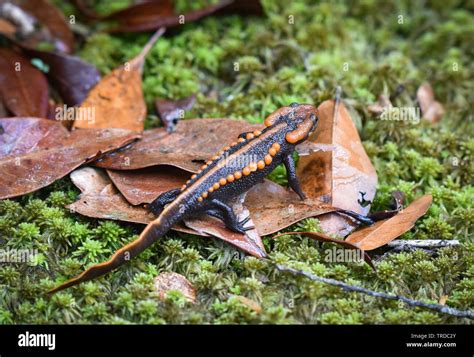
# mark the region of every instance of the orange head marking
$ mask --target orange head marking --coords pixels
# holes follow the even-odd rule
[[[294,110],[287,117],[283,119],[288,125],[288,131],[285,136],[286,141],[291,144],[295,145],[305,140],[313,133],[316,128],[318,120],[317,114],[318,114],[317,110],[314,106],[306,104],[299,105],[294,102],[290,107]]]

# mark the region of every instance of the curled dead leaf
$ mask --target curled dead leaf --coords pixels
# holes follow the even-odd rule
[[[363,206],[360,203],[363,194],[366,201],[372,201],[375,195],[377,182],[377,175],[373,166],[363,147],[357,130],[348,112],[343,103],[336,104],[332,99],[322,103],[318,108],[319,123],[315,133],[311,136],[310,141],[325,145],[333,150],[322,150],[300,158],[297,169],[297,174],[301,182],[302,188],[308,197],[342,209],[346,209],[366,216],[370,209],[370,204]],[[357,226],[349,218],[334,214],[330,214],[320,217],[321,226],[326,233],[332,233],[345,236]]]
[[[179,121],[174,132],[170,134],[163,128],[152,129],[144,132],[141,140],[123,149],[105,156],[94,164],[98,167],[116,170],[134,170],[157,165],[171,165],[192,172],[197,172],[204,162],[210,159],[219,150],[237,140],[238,135],[244,132],[262,129],[262,125],[250,124],[242,120],[222,119],[192,119]]]
[[[50,126],[47,119],[33,118],[7,118],[0,120],[0,126],[9,130],[0,135],[0,141],[11,142],[7,137],[8,133],[17,133],[20,127],[26,130],[21,133],[27,137],[22,146],[17,146],[13,154],[9,154],[0,158],[0,199],[15,197],[38,190],[63,177],[76,168],[83,164],[96,159],[104,153],[114,150],[140,137],[136,133],[119,129],[112,129],[102,130],[90,129],[78,130],[71,133],[65,132],[60,122],[50,122],[59,127],[54,129],[56,133],[64,135],[53,138],[43,129]],[[36,130],[40,131],[39,137]]]
[[[162,166],[158,167],[152,167],[139,170],[107,170],[108,175],[114,184],[131,205],[139,205],[145,203],[150,203],[162,193],[182,186],[189,178],[189,173],[178,168],[167,166]]]
[[[5,48],[0,48],[0,99],[8,110],[14,115],[20,117],[36,117],[45,118],[48,110],[48,96],[49,98],[48,84],[45,75],[31,64],[29,60],[13,50]]]
[[[435,99],[434,91],[429,83],[424,83],[418,88],[417,93],[417,99],[419,103],[421,110],[423,118],[433,123],[437,122],[441,119],[445,112],[443,105],[437,101]]]
[[[93,118],[86,117],[87,120],[79,120],[78,117],[74,123],[74,128],[118,128],[141,132],[144,128],[144,122],[146,115],[146,106],[143,95],[142,88],[141,72],[145,57],[158,38],[164,33],[164,29],[160,29],[152,36],[140,54],[125,64],[117,68],[101,79],[90,91],[80,107],[84,109],[93,109]]]
[[[71,53],[74,49],[74,36],[62,12],[47,0],[37,0],[33,1],[17,0],[2,0],[0,4],[2,16],[15,25],[15,32],[22,40],[22,44],[29,47],[34,48],[40,43],[47,42],[53,46],[56,51]],[[11,31],[3,34],[14,36]]]
[[[186,299],[190,302],[194,304],[196,301],[196,291],[194,287],[191,282],[182,275],[174,272],[163,272],[154,278],[154,288],[157,295],[160,300],[165,300],[168,292],[172,290],[176,290],[181,292]]]
[[[175,27],[198,20],[209,15],[219,13],[239,13],[247,15],[255,15],[259,16],[263,14],[263,9],[259,0],[242,0],[238,1],[230,0],[221,0],[216,3],[197,10],[190,11],[183,13],[176,13],[173,2],[169,0],[164,0],[160,1],[151,1],[143,2],[113,13],[107,16],[102,18],[102,20],[110,20],[115,24],[108,28],[108,32],[136,32],[153,30],[162,27],[168,28]]]
[[[256,185],[249,191],[245,200],[245,206],[249,209],[252,219],[259,234],[263,236],[274,233],[291,225],[303,219],[311,217],[320,216],[335,211],[335,208],[321,203],[320,201],[309,198],[303,201],[299,198],[297,194],[269,180],[265,180],[264,182]]]
[[[399,212],[399,213],[391,218],[377,222],[372,225],[356,231],[347,237],[345,241],[354,245],[364,250],[372,250],[378,248],[387,244],[412,228],[417,220],[426,213],[432,202],[432,195],[424,195]]]
[[[260,304],[257,302],[253,300],[243,296],[239,295],[231,295],[230,297],[237,300],[241,303],[245,305],[258,314],[259,314],[262,312],[262,308]]]

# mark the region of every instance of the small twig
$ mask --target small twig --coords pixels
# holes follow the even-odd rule
[[[359,286],[355,286],[333,279],[320,277],[304,271],[291,268],[280,264],[276,264],[276,268],[280,271],[292,273],[292,274],[306,277],[313,281],[316,281],[339,287],[346,291],[362,293],[371,296],[389,300],[401,301],[410,306],[426,308],[429,309],[453,316],[460,317],[465,317],[474,319],[474,312],[469,310],[459,310],[446,306],[442,305],[425,303],[420,301],[414,300],[401,296],[377,292]]]
[[[406,250],[410,250],[416,248],[438,248],[458,246],[461,243],[457,240],[438,240],[434,239],[432,240],[396,240],[391,242],[387,244],[388,247],[397,249],[397,251]]]

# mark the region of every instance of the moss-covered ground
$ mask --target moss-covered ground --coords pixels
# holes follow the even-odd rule
[[[461,247],[440,249],[435,255],[420,251],[390,255],[376,263],[377,273],[366,266],[353,263],[327,263],[323,253],[332,246],[299,237],[263,238],[270,261],[250,257],[219,241],[171,232],[144,253],[114,273],[49,297],[43,293],[60,282],[82,271],[87,265],[105,260],[116,249],[137,237],[143,226],[88,218],[68,212],[63,206],[75,200],[79,192],[67,177],[38,192],[16,199],[0,201],[0,249],[38,249],[34,264],[0,264],[0,323],[156,323],[320,323],[324,324],[465,323],[470,321],[396,303],[346,292],[340,289],[276,271],[273,261],[372,289],[435,303],[444,295],[448,296],[446,304],[459,309],[474,309],[474,244],[472,239],[474,190],[472,185],[474,141],[473,136],[474,70],[473,57],[474,17],[467,1],[334,1],[329,2],[265,0],[266,17],[246,18],[237,16],[213,17],[172,30],[156,44],[146,60],[143,76],[143,87],[150,114],[146,124],[148,128],[160,125],[152,107],[155,97],[179,98],[198,92],[197,104],[187,117],[233,117],[258,122],[275,109],[293,102],[318,103],[333,96],[336,86],[341,86],[344,100],[351,112],[379,176],[379,187],[373,209],[385,208],[394,189],[402,190],[409,200],[430,192],[435,200],[428,212],[402,239],[458,239]],[[430,82],[447,112],[440,124],[380,121],[365,109],[382,93],[393,93],[400,84],[406,89],[394,102],[399,106],[415,106],[415,90],[424,81]],[[150,34],[111,35],[93,32],[80,47],[80,56],[94,64],[105,74],[139,52]],[[194,305],[186,301],[179,292],[170,292],[166,301],[158,301],[153,291],[152,279],[161,271],[174,271],[186,276],[198,290],[198,302]],[[96,10],[106,12],[126,5],[128,1],[101,1]],[[317,219],[307,219],[291,229],[312,230],[319,228]],[[244,296],[261,304],[262,312],[255,312],[234,295]],[[273,180],[285,184],[284,172],[282,167],[272,175]],[[74,10],[67,3],[56,1],[67,14]],[[179,9],[190,8],[186,1],[178,1]]]

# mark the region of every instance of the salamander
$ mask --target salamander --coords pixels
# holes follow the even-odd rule
[[[316,108],[311,105],[294,103],[289,106],[283,107],[270,114],[264,121],[265,127],[262,131],[255,131],[240,134],[234,143],[224,148],[210,160],[180,188],[173,189],[158,196],[147,208],[158,217],[149,223],[137,239],[121,248],[107,261],[92,266],[76,277],[51,290],[52,293],[103,275],[120,266],[140,253],[165,234],[177,223],[185,218],[207,214],[221,219],[230,230],[244,234],[250,227],[245,226],[251,217],[239,221],[228,202],[259,183],[279,165],[283,163],[286,169],[289,185],[303,201],[305,197],[297,178],[293,155],[296,145],[306,140],[316,129],[318,120]]]

